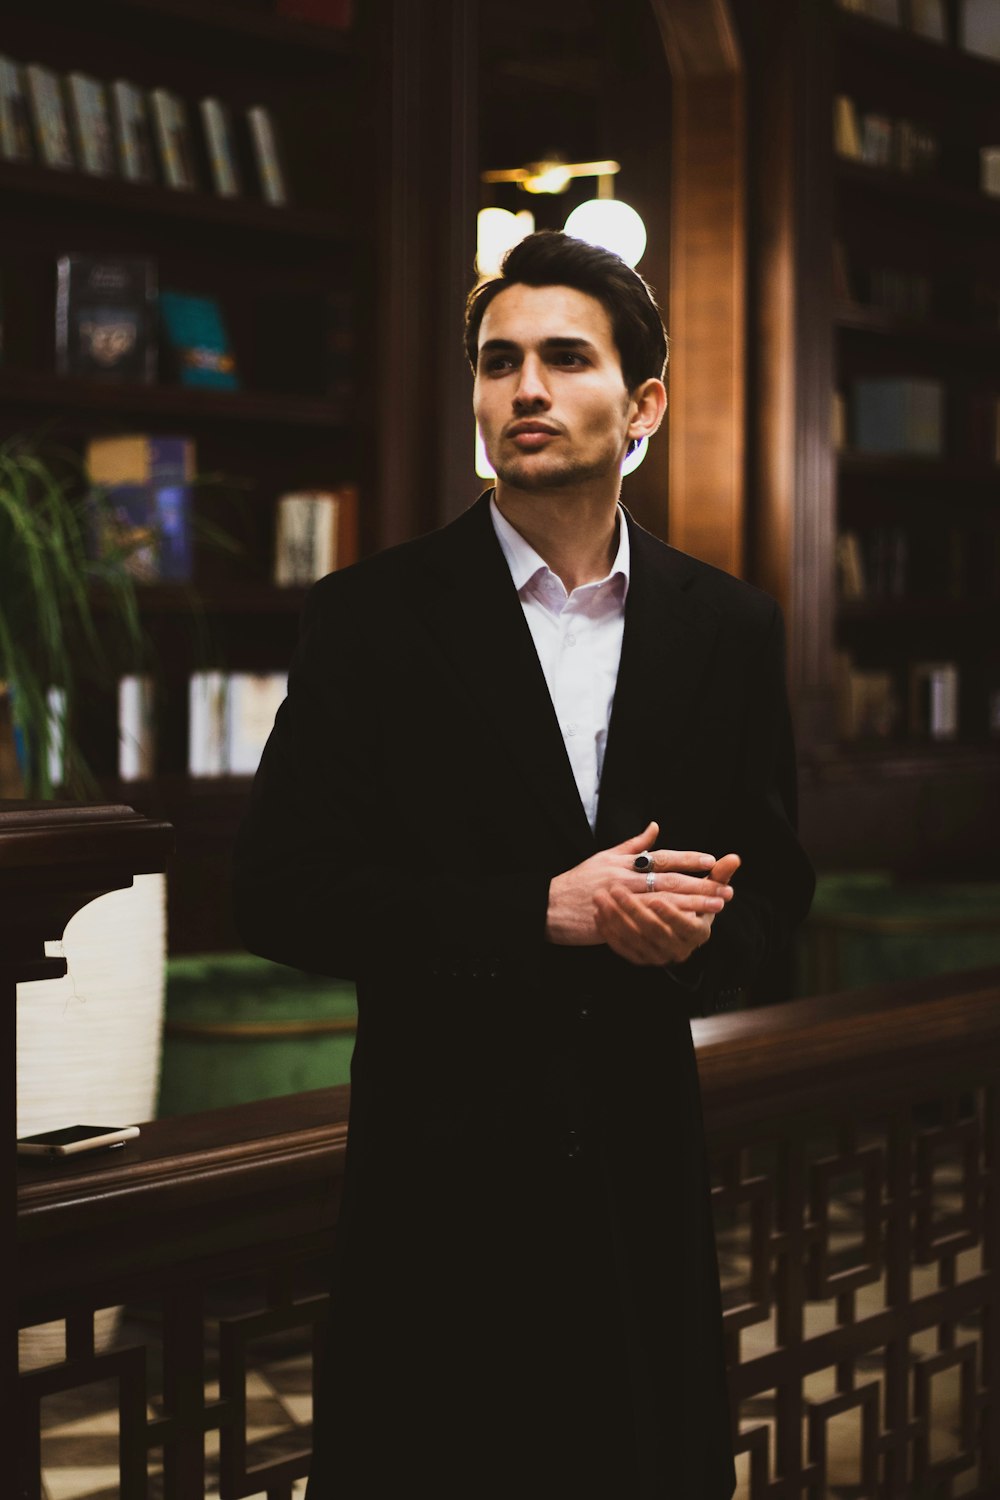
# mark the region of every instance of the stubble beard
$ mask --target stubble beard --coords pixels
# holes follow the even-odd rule
[[[513,459],[493,463],[499,480],[508,487],[526,492],[537,492],[545,490],[570,488],[607,475],[614,464],[605,459],[588,464],[567,462],[548,467],[537,465],[523,459]]]

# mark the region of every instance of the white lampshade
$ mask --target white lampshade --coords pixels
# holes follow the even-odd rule
[[[489,460],[478,424],[476,424],[475,435],[475,471],[478,478],[492,480],[496,479],[496,473]]]
[[[491,277],[499,274],[501,263],[506,252],[533,231],[535,226],[533,214],[526,209],[515,214],[503,208],[489,207],[480,210],[477,220],[477,245],[476,268],[481,277]]]
[[[617,199],[591,199],[572,210],[565,224],[565,232],[575,238],[611,251],[632,267],[637,264],[646,248],[647,238],[645,226],[639,214],[627,204]]]
[[[626,455],[622,465],[621,473],[624,478],[636,470],[645,459],[649,439],[641,438],[631,452]]]

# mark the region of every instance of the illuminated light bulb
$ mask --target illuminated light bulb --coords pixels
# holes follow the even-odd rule
[[[536,165],[532,174],[524,179],[520,185],[525,191],[535,194],[559,194],[566,191],[574,173],[564,164],[553,162],[549,163],[543,162]]]
[[[477,245],[476,270],[482,278],[498,275],[504,254],[534,230],[534,216],[527,210],[515,214],[503,208],[488,207],[479,211],[477,222]]]
[[[565,232],[574,237],[617,254],[629,267],[634,267],[641,258],[646,248],[647,238],[645,226],[639,214],[627,204],[618,199],[592,199],[580,205],[571,212],[566,221]]]

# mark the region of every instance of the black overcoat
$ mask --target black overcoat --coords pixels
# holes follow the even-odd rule
[[[690,1014],[714,1009],[720,992],[744,983],[807,911],[813,878],[794,834],[794,762],[784,686],[781,614],[767,595],[664,545],[630,520],[631,572],[620,666],[600,791],[596,836],[588,826],[526,621],[483,500],[446,528],[326,578],[312,590],[284,705],[263,757],[237,853],[237,920],[250,949],[304,969],[357,979],[359,1004],[344,1202],[338,1234],[331,1344],[318,1405],[310,1500],[375,1500],[428,1490],[439,1497],[661,1497],[724,1500],[734,1487],[715,1257]],[[628,965],[605,948],[557,948],[543,941],[548,883],[554,875],[640,831],[655,818],[662,846],[742,855],[733,901],[716,920],[711,941],[675,974]]]

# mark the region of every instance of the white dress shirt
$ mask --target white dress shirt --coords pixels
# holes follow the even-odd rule
[[[592,830],[596,824],[599,788],[620,659],[630,564],[628,528],[619,506],[618,551],[606,578],[582,585],[567,594],[564,583],[502,514],[492,498],[491,511],[495,532],[509,567],[542,668],[581,799]]]

